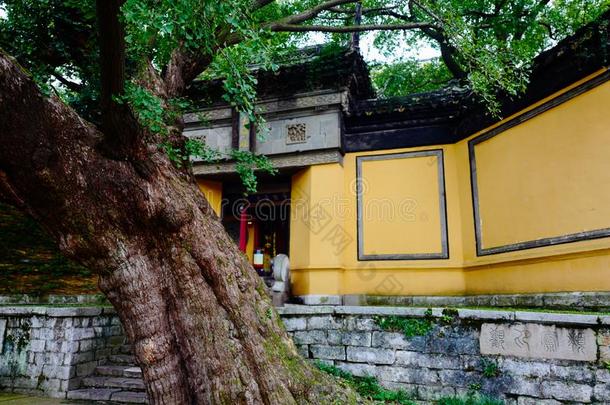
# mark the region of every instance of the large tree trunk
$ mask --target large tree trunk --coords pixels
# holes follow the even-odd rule
[[[59,100],[42,96],[34,83],[14,61],[0,51],[0,194],[31,214],[57,238],[62,252],[99,273],[101,288],[118,311],[143,372],[150,400],[155,404],[197,404],[258,403],[273,404],[338,402],[355,403],[360,401],[351,391],[322,374],[298,356],[264,290],[262,282],[228,236],[191,177],[174,169],[166,157],[151,145],[146,161],[113,160],[100,152],[101,133]]]

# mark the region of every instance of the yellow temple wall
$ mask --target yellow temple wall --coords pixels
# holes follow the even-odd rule
[[[569,88],[457,144],[347,154],[342,163],[314,166],[303,170],[293,177],[293,210],[291,222],[291,262],[294,294],[448,295],[610,290],[610,132],[610,117],[604,106],[610,105],[610,82],[606,82],[500,132],[490,132],[522,114],[539,106],[547,106]],[[473,196],[478,218],[479,236],[475,236]],[[471,177],[471,153],[477,176]],[[357,190],[358,185],[362,191],[359,203]],[[571,87],[592,79],[594,75]]]
[[[208,202],[217,215],[220,215],[221,206],[222,202],[222,182],[217,181],[207,180],[199,178],[197,181],[199,188],[206,198]]]

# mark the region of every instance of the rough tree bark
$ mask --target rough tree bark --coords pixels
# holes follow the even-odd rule
[[[190,176],[178,171],[155,146],[148,146],[145,170],[140,162],[108,157],[102,151],[103,134],[55,97],[48,98],[40,93],[32,79],[9,57],[0,51],[0,195],[31,214],[59,241],[61,251],[97,272],[100,277],[100,287],[117,309],[142,370],[152,404],[215,404],[238,403],[258,404],[323,403],[361,403],[352,391],[316,370],[299,357],[264,291],[261,281],[227,234]]]

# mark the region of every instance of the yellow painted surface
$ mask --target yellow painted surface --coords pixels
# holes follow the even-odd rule
[[[418,157],[402,156],[394,157],[380,160],[366,160],[362,162],[362,185],[363,193],[361,206],[363,235],[363,250],[365,255],[396,254],[425,254],[442,253],[439,185],[438,174],[438,158],[434,156],[422,156]],[[418,175],[407,175],[414,172]]]
[[[465,294],[518,293],[539,292],[603,291],[610,291],[610,250],[580,253],[563,256],[551,256],[543,258],[501,263],[467,268],[465,272]]]
[[[290,252],[290,262],[292,268],[308,268],[310,257],[310,235],[308,219],[310,208],[311,171],[307,169],[299,172],[292,177],[291,198],[291,215],[289,248]]]
[[[343,163],[309,167],[292,177],[291,262],[295,294],[446,295],[575,291],[610,291],[610,237],[485,256],[476,256],[469,164],[468,143],[474,136],[451,145],[345,154]],[[610,116],[605,111],[610,102],[610,83],[606,83],[476,146],[477,164],[483,223],[484,248],[596,229],[610,227]],[[356,213],[356,157],[439,149],[444,152],[449,251],[449,259],[358,261]],[[407,198],[419,201],[414,212],[418,219],[424,212],[437,213],[438,195],[436,172],[417,159],[370,161],[364,163],[365,200],[387,199],[391,206]],[[378,219],[365,221],[364,241],[365,253],[424,253],[438,249],[440,225],[383,220],[378,211]],[[429,220],[436,221],[438,216],[430,215]],[[299,211],[308,215],[294,215]]]
[[[463,256],[460,248],[462,244],[461,221],[459,213],[461,201],[458,197],[458,183],[455,168],[456,163],[454,149],[454,145],[444,145],[440,147],[417,148],[345,154],[343,165],[344,187],[343,210],[345,211],[343,228],[353,241],[342,253],[342,269],[357,270],[373,266],[377,269],[422,269],[455,268],[462,266]],[[409,260],[359,261],[357,251],[357,231],[356,160],[356,156],[370,156],[443,149],[445,171],[444,175],[447,207],[448,233],[450,257],[446,260],[429,259],[423,260]],[[401,177],[406,178],[398,183],[392,183],[384,185],[388,191],[394,193],[399,202],[403,197],[417,199],[408,194],[419,193],[424,197],[413,209],[408,208],[407,214],[413,214],[415,219],[416,234],[409,236],[427,241],[427,249],[433,245],[440,246],[440,224],[435,222],[440,214],[438,199],[438,184],[436,160],[429,157],[421,159],[413,158],[417,166],[420,162],[425,161],[421,170],[396,171],[394,167],[385,171],[385,177],[381,177],[384,171],[380,170],[379,177],[365,183],[363,190],[377,182],[387,183],[388,176],[395,179]],[[365,228],[364,237],[375,242],[380,247],[401,243],[400,239],[406,236],[404,230],[390,231],[382,229],[371,235]],[[409,184],[417,184],[421,176],[430,180],[420,183],[421,189],[410,191]],[[392,165],[402,163],[401,160],[385,160],[376,162]],[[400,214],[400,203],[391,206],[396,216]],[[454,281],[448,281],[447,288],[451,289]],[[422,176],[420,171],[425,171],[429,176]],[[409,253],[424,253],[412,249]],[[362,176],[368,175],[366,168]],[[432,225],[428,222],[432,215]]]
[[[389,295],[460,295],[465,291],[464,274],[462,269],[432,268],[412,268],[408,269],[398,268],[379,269],[370,267],[357,269],[321,269],[293,270],[292,280],[293,284],[293,291],[296,295],[319,294],[356,294]]]
[[[601,254],[592,256],[585,253],[571,255],[567,258],[559,259],[551,256],[541,261],[525,261],[502,263],[491,265],[450,269],[439,268],[350,269],[319,269],[293,270],[294,293],[298,295],[319,294],[422,295],[458,295],[561,292],[590,291],[610,291],[610,251],[606,250]]]
[[[210,205],[217,215],[221,215],[220,214],[222,199],[222,182],[201,179],[197,179],[198,186],[206,198]]]
[[[488,248],[610,227],[610,123],[606,109],[600,106],[610,105],[610,84],[597,87],[551,110],[475,146],[483,247]]]
[[[292,270],[292,274],[291,279],[293,288],[292,293],[296,295],[321,294],[339,294],[342,289],[342,269],[337,269],[327,268],[320,271],[313,271],[309,270],[305,271],[296,271]]]
[[[255,227],[250,224],[247,228],[247,240],[246,251],[245,253],[250,263],[253,263],[253,256],[255,247],[254,244],[255,240],[254,239],[254,228]]]
[[[333,268],[342,266],[342,255],[345,245],[350,246],[355,244],[354,236],[345,232],[344,223],[347,214],[343,208],[343,185],[344,179],[342,166],[339,163],[313,166],[294,175],[292,181],[290,239],[291,264],[292,268]]]

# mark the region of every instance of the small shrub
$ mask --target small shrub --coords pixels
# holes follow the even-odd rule
[[[500,373],[497,362],[490,360],[486,359],[482,359],[481,363],[483,368],[483,375],[488,378],[497,377]]]
[[[471,383],[468,387],[469,395],[467,396],[472,396],[477,394],[481,389],[482,387],[480,383]]]
[[[440,318],[440,322],[444,324],[451,324],[456,317],[458,317],[458,310],[454,308],[445,308],[442,310],[442,314]]]
[[[334,366],[319,362],[315,362],[316,366],[322,371],[326,373],[342,379],[355,389],[362,397],[375,401],[386,403],[393,403],[403,405],[415,405],[409,394],[403,390],[389,390],[380,385],[376,378],[370,376],[364,377],[358,377],[351,374]]]
[[[610,371],[610,361],[605,361],[603,364],[604,368],[609,371]]]

